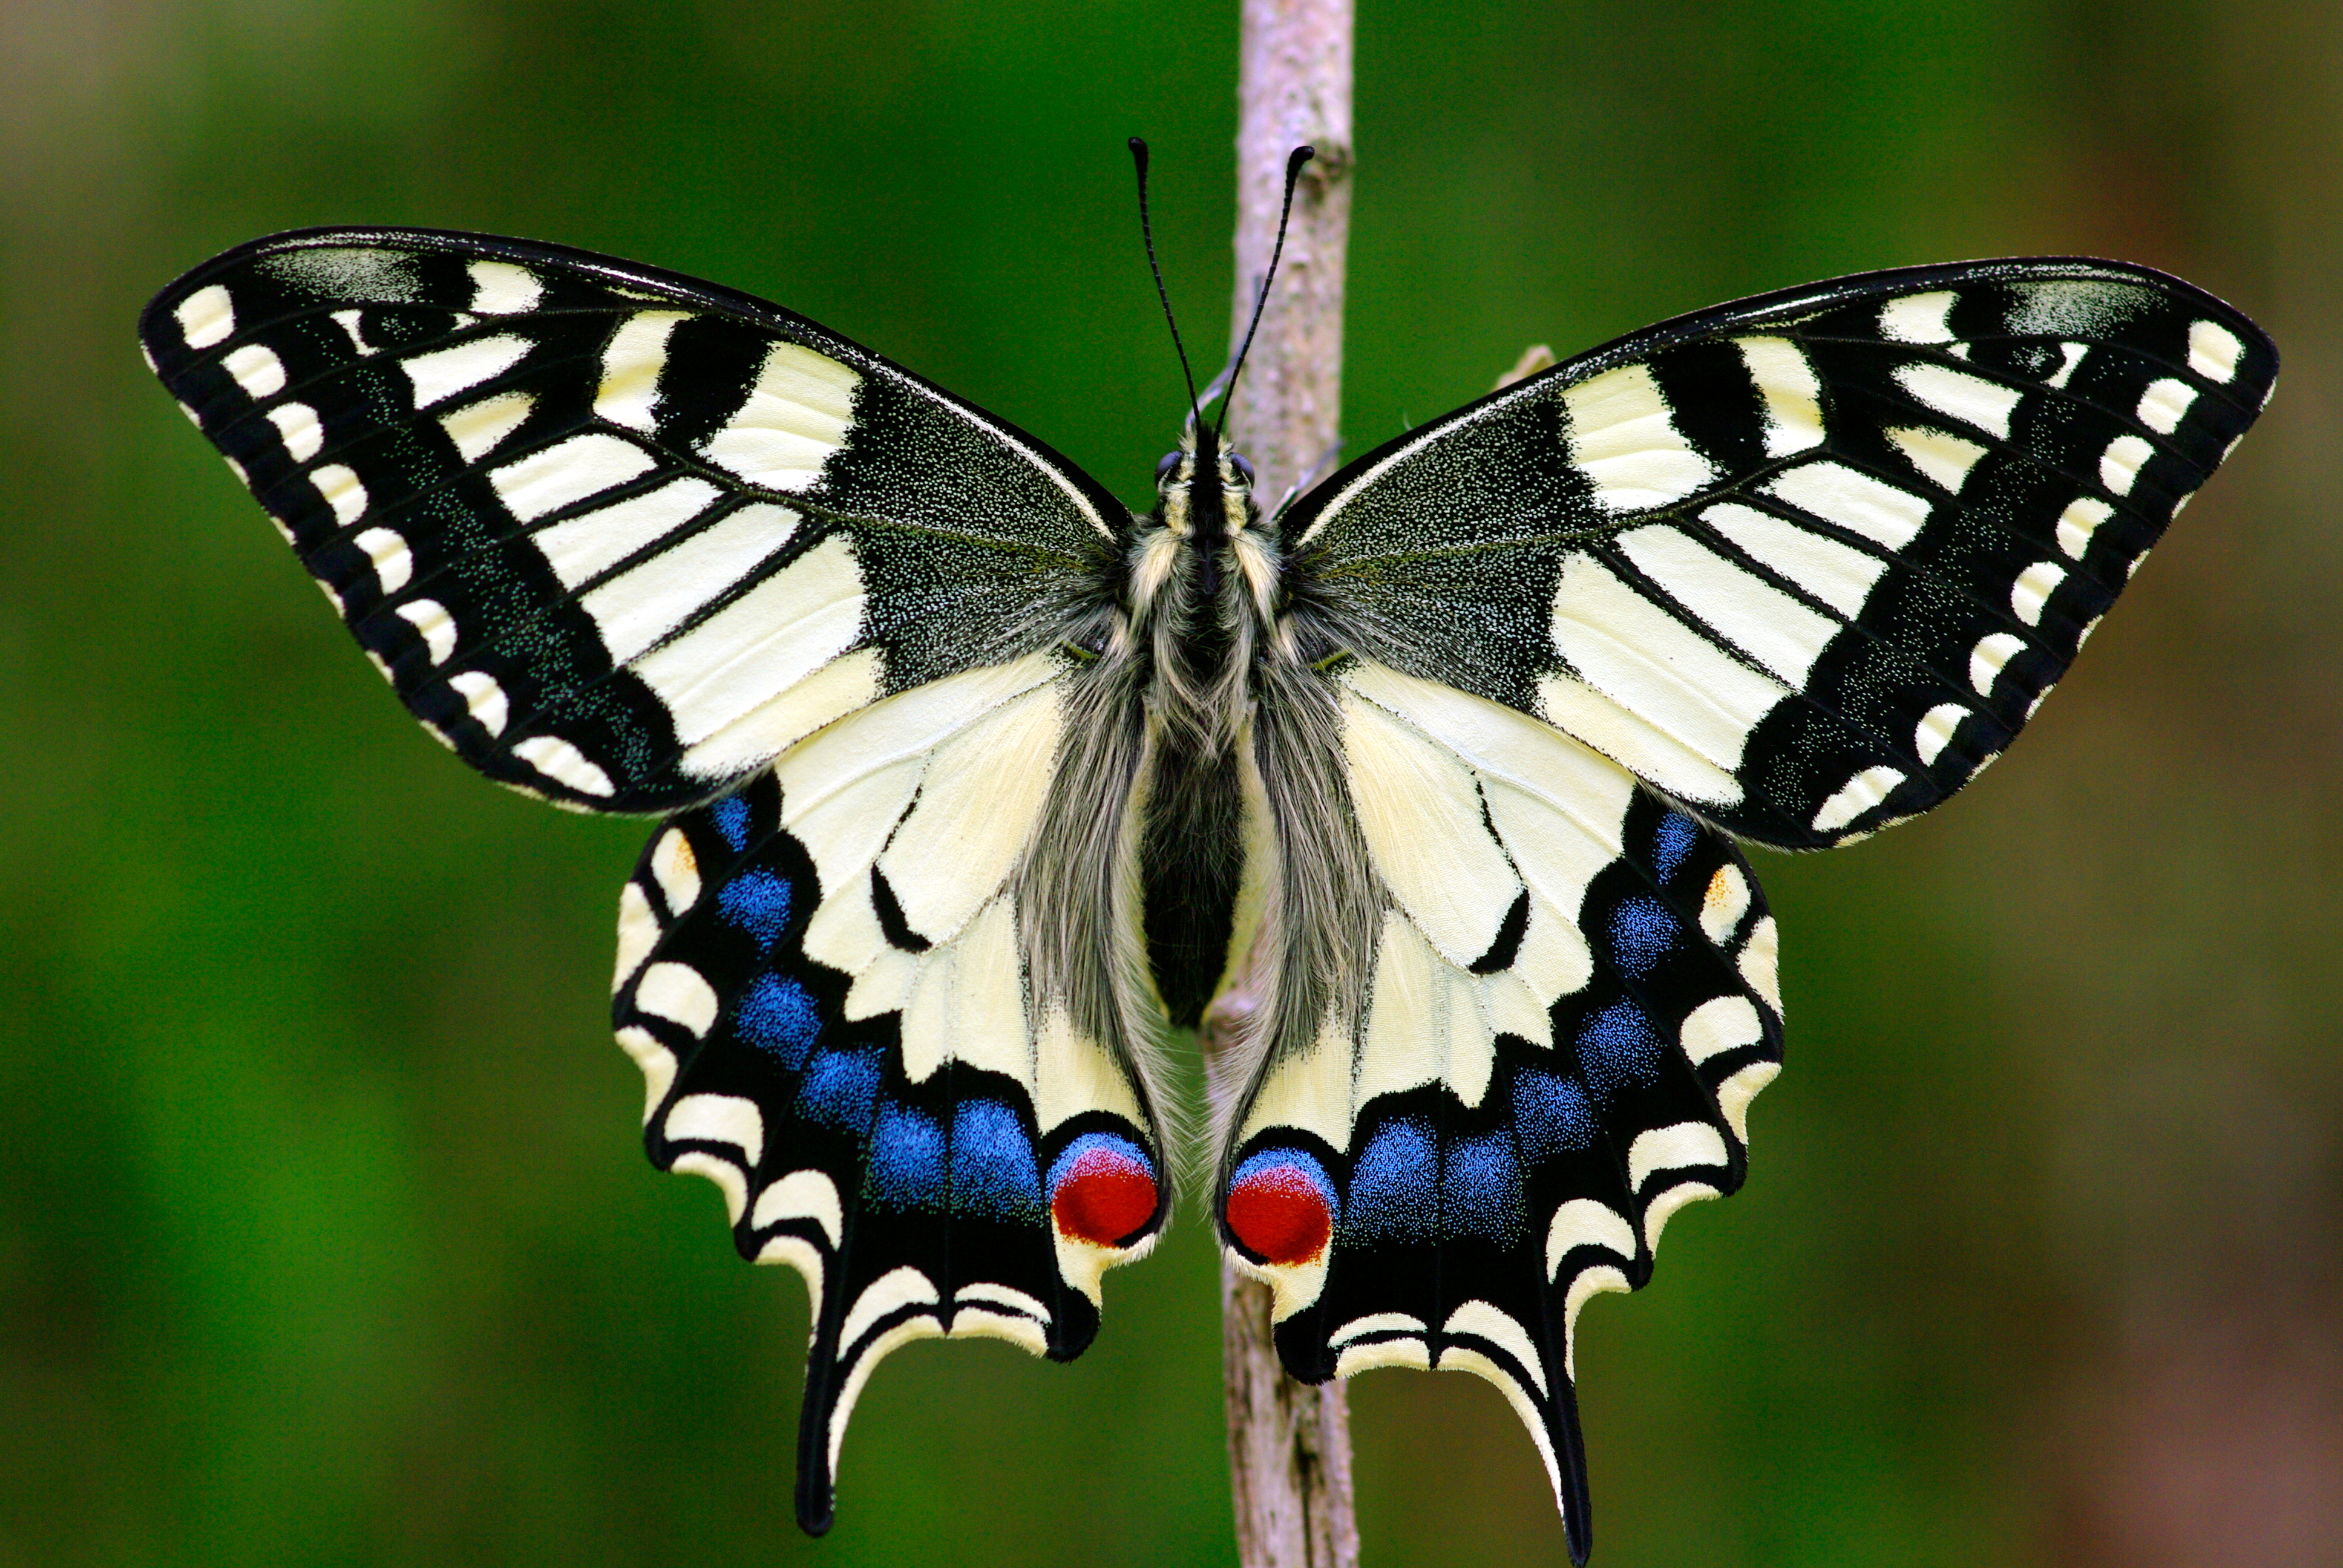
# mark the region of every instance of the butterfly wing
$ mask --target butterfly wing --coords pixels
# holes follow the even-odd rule
[[[1358,933],[1347,949],[1272,931],[1270,1006],[1250,1087],[1227,1126],[1218,1216],[1232,1253],[1276,1289],[1280,1353],[1306,1380],[1393,1364],[1471,1369],[1498,1383],[1539,1441],[1579,1560],[1592,1543],[1570,1373],[1574,1314],[1591,1292],[1644,1283],[1663,1221],[1685,1200],[1734,1191],[1745,1171],[1747,1104],[1780,1062],[1775,926],[1728,833],[1785,849],[1843,843],[1946,799],[2009,744],[2167,522],[2260,411],[2276,373],[2269,340],[2236,311],[2177,279],[2114,263],[1992,262],[1865,276],[1741,302],[1649,329],[1513,386],[1350,464],[1281,518],[1294,628],[1327,689],[1288,704],[1317,718],[1262,729],[1261,769],[1290,906],[1313,900]],[[1317,779],[1282,801],[1280,779]]]
[[[365,649],[426,726],[489,778],[582,810],[672,812],[622,894],[615,1025],[649,1084],[645,1138],[654,1162],[715,1181],[746,1256],[797,1265],[809,1282],[815,1325],[801,1420],[799,1520],[826,1528],[839,1446],[857,1392],[889,1349],[922,1334],[991,1334],[1066,1360],[1096,1332],[1101,1271],[1145,1253],[1165,1216],[1159,1111],[1101,940],[1032,964],[1041,904],[1057,931],[1116,930],[1111,864],[1061,847],[1115,829],[1132,781],[1110,700],[1060,646],[1111,611],[1108,568],[1129,515],[1091,480],[1034,441],[816,325],[745,296],[603,256],[523,242],[415,231],[351,230],[281,236],[223,255],[164,290],[140,327],[151,364],[283,530]]]
[[[799,1267],[811,1293],[814,1323],[801,1414],[798,1510],[809,1531],[827,1528],[839,1451],[855,1397],[880,1359],[908,1340],[940,1335],[1000,1337],[1061,1361],[1080,1353],[1097,1331],[1101,1271],[1148,1251],[1167,1211],[1156,1100],[1135,1055],[1050,1000],[1027,958],[1032,906],[1021,878],[1053,813],[1099,814],[1102,804],[1035,760],[1060,753],[1073,678],[1047,654],[965,673],[880,702],[795,748],[744,790],[675,819],[654,841],[624,893],[614,1013],[619,1040],[647,1074],[646,1136],[654,1163],[709,1177],[722,1190],[743,1256]]]
[[[1371,870],[1373,939],[1358,1013],[1302,1049],[1272,1040],[1250,1098],[1231,1130],[1221,1201],[1223,1235],[1244,1263],[1275,1289],[1279,1352],[1293,1374],[1312,1382],[1391,1364],[1473,1371],[1494,1382],[1524,1419],[1546,1464],[1578,1560],[1592,1542],[1570,1351],[1577,1312],[1591,1294],[1644,1284],[1665,1220],[1684,1202],[1736,1190],[1745,1171],[1746,1107],[1780,1063],[1774,925],[1745,862],[1728,838],[1658,799],[1609,759],[1506,706],[1355,658],[1338,666],[1333,724],[1346,809],[1332,815],[1358,824],[1358,861]]]
[[[1004,663],[1062,633],[1066,608],[1087,602],[1128,514],[1089,478],[1038,443],[822,327],[750,297],[608,257],[518,241],[411,230],[327,230],[264,238],[205,263],[157,296],[139,328],[150,364],[268,512],[412,712],[469,762],[496,780],[584,810],[662,812],[720,794],[812,729],[880,698],[976,666]]]
[[[2189,285],[2144,268],[2096,261],[2018,259],[1865,275],[1729,305],[1645,330],[1503,390],[1357,461],[1295,506],[1282,523],[1301,578],[1362,653],[1548,719],[1738,836],[1783,848],[1825,848],[1932,807],[2002,752],[2053,686],[2175,512],[2210,474],[2267,402],[2278,363],[2268,338],[2236,310]]]

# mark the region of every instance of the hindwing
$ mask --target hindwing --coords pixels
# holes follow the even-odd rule
[[[1780,848],[1824,848],[1933,807],[2001,753],[2031,716],[2176,511],[2212,472],[2268,400],[2278,365],[2269,339],[2237,311],[2191,286],[2145,268],[2097,261],[2018,259],[1872,274],[1757,297],[1654,327],[1517,384],[1363,457],[1296,504],[1282,521],[1298,588],[1342,646],[1550,720],[1735,834]]]
[[[1725,836],[1660,801],[1610,759],[1508,707],[1357,659],[1336,675],[1340,768],[1373,886],[1376,932],[1353,1012],[1339,998],[1313,1040],[1272,1039],[1252,1092],[1233,1121],[1219,1201],[1222,1232],[1240,1260],[1276,1290],[1277,1342],[1288,1369],[1310,1382],[1390,1364],[1471,1370],[1494,1382],[1523,1417],[1543,1454],[1578,1557],[1590,1543],[1584,1465],[1573,1394],[1571,1339],[1578,1309],[1591,1294],[1644,1284],[1665,1219],[1686,1201],[1735,1191],[1745,1171],[1746,1107],[1780,1063],[1775,927],[1745,861]]]
[[[1098,1329],[1101,1272],[1151,1248],[1169,1202],[1156,1100],[1133,1050],[1089,1028],[1053,990],[1036,985],[1027,867],[1048,833],[1068,680],[1046,655],[970,671],[883,701],[799,744],[742,791],[675,818],[655,838],[623,894],[614,1013],[618,1040],[646,1072],[646,1141],[655,1164],[709,1177],[722,1190],[743,1256],[798,1267],[812,1295],[813,1330],[801,1414],[798,1511],[808,1530],[827,1528],[839,1451],[855,1397],[879,1360],[907,1340],[941,1335],[1001,1337],[1060,1361],[1083,1351]]]
[[[320,230],[262,239],[210,261],[162,291],[140,323],[148,361],[261,502],[413,713],[468,761],[499,781],[581,809],[658,812],[719,794],[823,724],[890,693],[1046,645],[1089,603],[1128,516],[1101,487],[1038,443],[830,331],[745,294],[581,251],[478,236],[410,230]]]

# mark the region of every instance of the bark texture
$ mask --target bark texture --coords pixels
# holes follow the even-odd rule
[[[1242,20],[1235,301],[1232,350],[1252,316],[1276,238],[1287,155],[1299,145],[1317,149],[1300,180],[1282,256],[1249,358],[1231,401],[1226,423],[1232,441],[1256,466],[1258,496],[1268,509],[1332,455],[1339,430],[1343,298],[1350,195],[1353,10],[1351,0],[1244,0]],[[1353,1568],[1358,1560],[1346,1401],[1341,1382],[1309,1388],[1286,1376],[1272,1345],[1269,1291],[1223,1262],[1222,1289],[1226,1392],[1236,1533],[1243,1568]],[[1208,1013],[1202,1032],[1207,1069],[1218,1095],[1237,1092],[1229,1047],[1252,1000],[1242,980]]]

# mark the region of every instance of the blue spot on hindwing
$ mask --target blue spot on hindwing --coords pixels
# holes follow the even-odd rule
[[[735,853],[744,852],[746,848],[749,812],[749,808],[746,800],[736,795],[715,802],[709,809],[709,814],[719,834]]]
[[[1443,1228],[1447,1233],[1477,1235],[1504,1246],[1518,1241],[1525,1221],[1520,1163],[1510,1139],[1499,1132],[1455,1140],[1447,1149],[1443,1172],[1442,1213]]]
[[[872,1129],[866,1181],[873,1201],[896,1210],[939,1209],[943,1205],[946,1174],[946,1139],[936,1119],[926,1113],[891,1101],[880,1107]]]
[[[787,930],[792,909],[792,885],[788,879],[762,868],[751,868],[737,874],[723,884],[718,893],[718,904],[726,920],[748,932],[756,942],[760,955],[766,954]]]
[[[1389,1123],[1376,1133],[1354,1162],[1342,1222],[1344,1230],[1368,1239],[1411,1241],[1432,1239],[1437,1230],[1439,1196],[1436,1151],[1430,1129],[1417,1121],[1403,1120]]]
[[[1013,1109],[997,1100],[980,1099],[963,1101],[954,1112],[950,1152],[952,1209],[1007,1220],[1039,1219],[1041,1191],[1033,1148]]]
[[[1519,1242],[1526,1224],[1523,1169],[1513,1138],[1501,1131],[1458,1137],[1441,1146],[1428,1124],[1408,1117],[1387,1124],[1371,1139],[1353,1166],[1342,1229],[1356,1239],[1405,1242],[1473,1236],[1508,1247]]]
[[[1671,810],[1664,814],[1654,833],[1653,856],[1654,869],[1662,882],[1671,879],[1698,842],[1699,829],[1689,817]]]
[[[1656,1073],[1664,1047],[1658,1032],[1645,1014],[1632,1002],[1622,1000],[1583,1021],[1575,1040],[1582,1077],[1599,1100],[1607,1101],[1624,1089],[1650,1082]]]
[[[1516,1137],[1524,1154],[1533,1161],[1545,1161],[1564,1152],[1583,1151],[1594,1145],[1600,1127],[1581,1087],[1569,1079],[1534,1070],[1518,1071],[1512,1087]]]
[[[880,1050],[872,1047],[854,1051],[825,1051],[815,1057],[808,1067],[796,1101],[796,1111],[801,1118],[860,1138],[870,1130],[882,1076]]]
[[[791,978],[767,974],[757,979],[741,996],[735,1011],[735,1026],[741,1038],[770,1054],[793,1070],[801,1068],[819,1033],[821,1020],[816,1000]]]
[[[1607,928],[1614,962],[1633,979],[1646,979],[1678,940],[1682,928],[1672,912],[1653,898],[1638,895],[1623,900],[1612,911]]]

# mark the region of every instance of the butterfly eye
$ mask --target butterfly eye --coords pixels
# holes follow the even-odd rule
[[[1182,456],[1180,451],[1174,450],[1165,454],[1159,461],[1156,467],[1156,477],[1159,484],[1170,477],[1179,465]]]
[[[1232,467],[1248,487],[1252,487],[1255,481],[1254,470],[1249,460],[1241,455],[1232,452],[1229,456],[1229,461]]]

